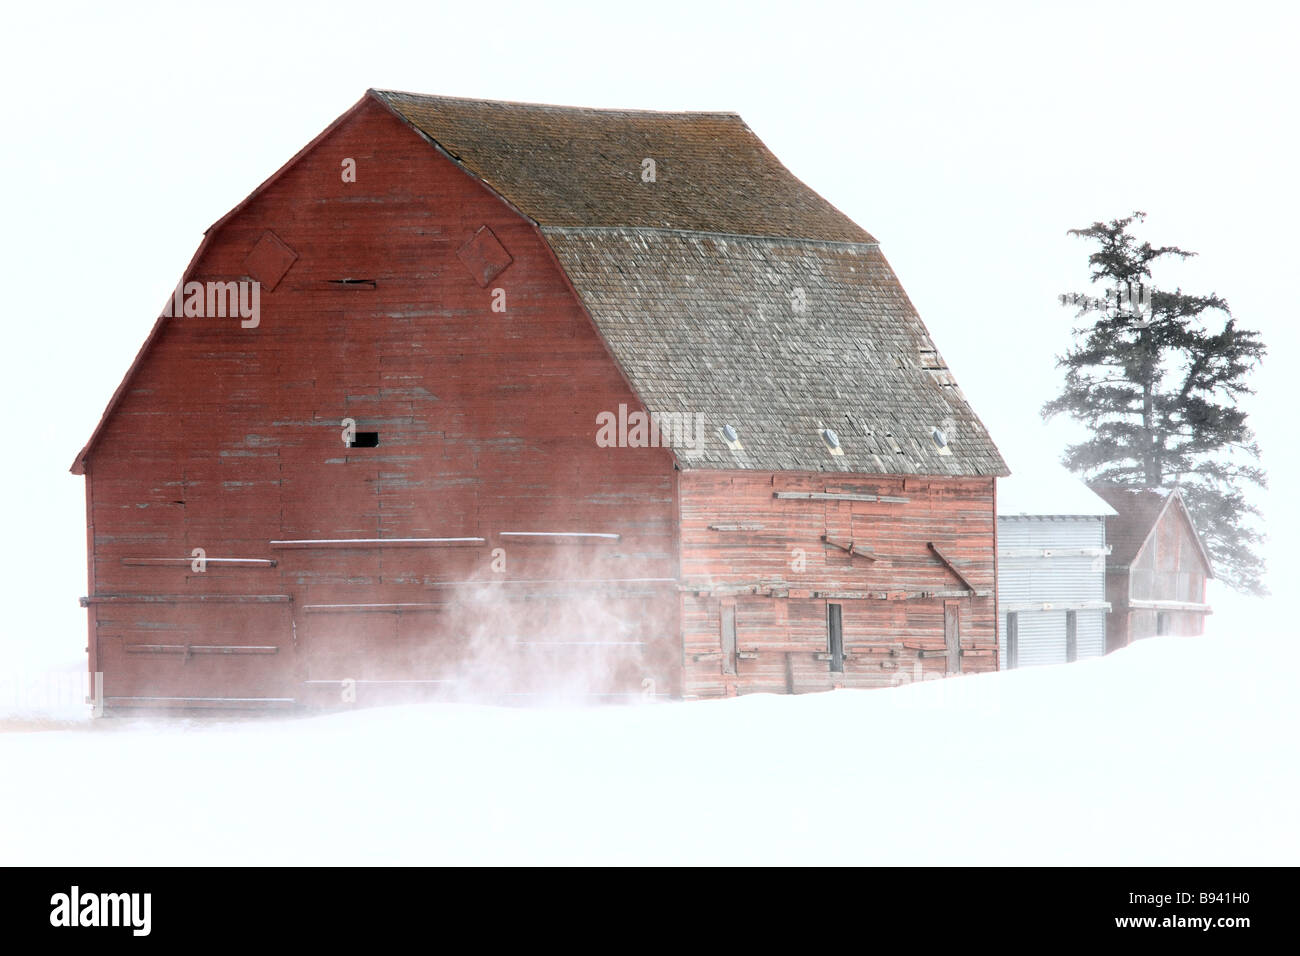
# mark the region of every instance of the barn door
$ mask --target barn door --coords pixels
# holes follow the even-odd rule
[[[736,609],[734,600],[724,599],[721,604],[721,627],[722,673],[734,676],[737,672],[737,648]]]
[[[944,610],[944,632],[946,656],[946,674],[951,674],[961,673],[960,642],[960,603],[946,602]]]
[[[225,601],[143,598],[95,606],[97,666],[104,673],[103,700],[107,707],[216,707],[287,706],[294,703],[292,618],[287,596],[271,595],[229,595]]]
[[[844,673],[844,653],[842,611],[842,605],[833,603],[827,605],[828,647],[830,662],[830,672]]]

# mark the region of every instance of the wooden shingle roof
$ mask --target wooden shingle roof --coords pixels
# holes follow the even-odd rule
[[[683,467],[981,476],[1004,475],[1008,470],[987,432],[953,381],[919,317],[871,235],[792,175],[736,114],[605,110],[462,99],[377,91],[373,94],[465,169],[538,224],[625,375],[651,412],[703,416],[709,437],[702,448],[675,449]],[[831,455],[821,433],[828,427],[839,437],[843,455]],[[734,450],[718,434],[725,424],[736,428],[742,448]],[[654,182],[642,180],[646,158],[655,160]]]
[[[740,239],[634,230],[545,229],[545,235],[635,389],[653,413],[703,413],[712,440],[678,454],[683,466],[867,472],[889,474],[992,475],[1004,467],[984,428],[952,382],[909,300],[876,246],[764,238]],[[736,429],[743,450],[733,451],[714,432],[728,423]],[[820,433],[829,427],[839,439],[844,454],[831,456]],[[943,455],[931,436],[935,427],[943,430],[949,454]]]
[[[544,226],[623,226],[870,242],[872,237],[790,173],[735,113],[681,113],[563,107],[376,91],[377,96],[408,122],[536,222]],[[642,181],[643,160],[654,159],[654,182]]]

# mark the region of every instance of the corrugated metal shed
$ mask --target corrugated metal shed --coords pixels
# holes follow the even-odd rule
[[[1057,466],[1037,465],[1015,471],[1012,478],[999,481],[998,534],[999,659],[1001,668],[1061,663],[1105,654],[1106,577],[1106,518],[1115,511],[1079,480]]]

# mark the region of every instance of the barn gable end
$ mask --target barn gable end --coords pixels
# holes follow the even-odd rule
[[[547,647],[571,647],[584,668],[617,675],[634,656],[636,672],[618,684],[635,690],[648,672],[666,693],[674,689],[674,595],[662,596],[674,573],[672,456],[663,448],[630,449],[612,458],[591,439],[600,410],[638,404],[532,223],[435,151],[380,104],[370,99],[210,233],[185,280],[242,280],[251,253],[269,232],[297,256],[273,291],[262,290],[259,326],[242,329],[238,318],[172,317],[161,321],[86,454],[91,535],[91,647],[110,706],[271,704],[337,696],[344,680],[373,688],[464,679],[448,662],[456,655],[482,658],[488,675],[530,655],[538,673],[555,668]],[[460,253],[486,227],[513,261],[484,288]],[[529,630],[546,614],[558,580],[595,580],[577,595],[544,646],[528,644]],[[586,617],[620,621],[617,646],[581,651]],[[345,419],[378,439],[371,449],[344,445]],[[344,159],[356,160],[356,183],[341,178]],[[666,621],[663,632],[640,628],[642,616]],[[491,311],[495,288],[505,290],[505,312]],[[489,693],[527,691],[502,679]],[[539,532],[610,537],[525,537]],[[494,570],[494,550],[505,550],[504,570]]]

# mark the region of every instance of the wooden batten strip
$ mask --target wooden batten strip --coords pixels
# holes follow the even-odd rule
[[[128,566],[180,566],[191,567],[194,561],[199,560],[210,566],[273,568],[278,564],[275,559],[229,558],[219,558],[207,557],[200,559],[192,557],[181,557],[177,558],[163,557],[122,557],[121,564]]]
[[[330,539],[313,539],[271,540],[270,547],[274,549],[294,549],[299,550],[314,549],[417,548],[455,547],[473,547],[485,544],[486,540],[480,537],[449,537],[445,538],[408,538]]]
[[[1111,610],[1111,603],[1104,601],[1070,601],[1064,602],[1044,601],[1036,602],[1009,602],[1001,604],[1002,610],[1011,612],[1035,610],[1040,611],[1067,610]]]
[[[903,650],[903,645],[899,643],[879,644],[868,644],[852,642],[846,642],[845,647],[846,654],[851,651],[854,656],[872,656],[895,657]]]
[[[610,541],[615,542],[621,540],[621,535],[617,533],[569,532],[530,532],[507,531],[498,533],[499,537],[512,539],[522,543],[598,543]]]
[[[835,599],[859,599],[892,601],[899,600],[917,600],[943,598],[986,597],[992,595],[990,590],[977,591],[968,589],[948,589],[946,590],[905,590],[883,591],[813,591],[812,596],[816,598]]]
[[[201,594],[197,595],[175,594],[113,594],[109,595],[94,595],[82,597],[79,602],[83,607],[106,604],[174,604],[197,603],[224,604],[231,603],[292,603],[292,596],[285,594]]]
[[[180,707],[203,708],[248,707],[252,708],[271,707],[282,708],[295,706],[297,702],[295,698],[251,697],[179,697],[151,696],[111,696],[103,698],[106,707]]]
[[[1133,599],[1127,602],[1130,609],[1211,614],[1213,609],[1210,605],[1196,602],[1189,602]]]
[[[641,641],[514,641],[511,646],[526,647],[530,646],[541,647],[607,647],[612,648],[645,647],[647,642]]]
[[[823,500],[898,503],[908,503],[911,499],[904,497],[861,494],[825,492],[774,492],[773,497],[779,499],[802,500]]]
[[[303,611],[307,613],[396,613],[442,611],[449,607],[448,602],[440,603],[367,603],[345,604],[325,604],[303,605]]]
[[[395,679],[387,680],[343,678],[339,679],[313,679],[301,681],[305,685],[326,685],[335,686],[350,684],[358,686],[375,685],[428,685],[455,684],[461,682],[456,678],[426,679]]]
[[[865,549],[857,545],[852,541],[843,542],[832,538],[828,535],[822,535],[821,540],[827,544],[849,553],[852,556],[860,557],[873,562],[877,560],[875,554],[869,549]]]
[[[666,587],[678,585],[677,578],[619,578],[597,579],[534,579],[518,578],[520,579],[500,580],[441,581],[425,585],[429,589],[498,589],[559,586],[567,588],[577,593],[586,588],[606,588],[617,585]]]
[[[711,596],[753,595],[780,598],[804,598],[858,600],[912,600],[944,598],[987,597],[993,595],[991,589],[932,589],[877,591],[853,591],[809,590],[805,592],[791,588],[786,585],[752,584],[725,585],[679,584],[678,591],[699,597]]]
[[[279,652],[279,646],[229,645],[175,645],[153,644],[126,644],[125,651],[129,653],[180,654],[184,655],[199,654],[274,654]]]
[[[977,591],[975,587],[962,573],[949,558],[945,556],[933,542],[927,542],[927,546],[935,555],[961,582],[968,589],[973,593]]]
[[[1044,558],[1061,557],[1097,557],[1110,555],[1113,551],[1110,546],[1098,548],[1061,548],[1031,547],[999,549],[996,555],[1000,558],[1040,557]]]
[[[765,525],[756,523],[742,523],[740,524],[712,524],[708,525],[708,530],[723,532],[752,531],[762,530]]]

